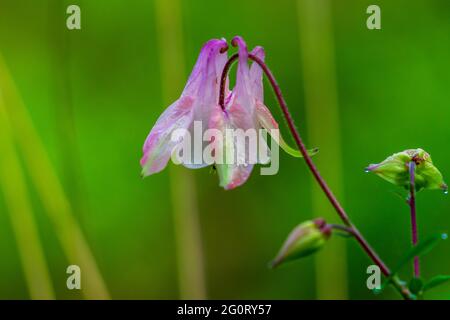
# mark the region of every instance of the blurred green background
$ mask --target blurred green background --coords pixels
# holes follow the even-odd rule
[[[445,177],[449,178],[450,98],[450,3],[446,0],[387,1],[319,0],[238,1],[176,0],[98,0],[94,1],[30,0],[0,0],[0,50],[6,66],[0,69],[3,80],[13,85],[1,87],[12,130],[3,130],[4,149],[18,157],[6,158],[1,163],[16,163],[16,171],[3,167],[0,202],[0,299],[55,297],[61,299],[95,298],[144,299],[210,298],[215,299],[313,299],[317,298],[386,299],[400,297],[391,289],[376,297],[366,287],[366,269],[370,262],[354,241],[336,237],[317,255],[271,270],[266,267],[294,225],[316,216],[325,216],[332,222],[340,221],[317,190],[303,161],[280,153],[280,172],[274,176],[260,176],[258,167],[244,186],[227,192],[218,187],[218,177],[208,168],[195,171],[173,167],[143,180],[139,176],[142,143],[161,112],[178,96],[204,42],[211,38],[243,36],[249,46],[262,45],[266,50],[268,63],[279,82],[297,124],[308,146],[322,149],[316,158],[319,168],[339,195],[350,216],[389,266],[394,264],[410,244],[408,207],[393,193],[399,189],[364,171],[365,166],[403,149],[421,147],[430,153]],[[450,199],[439,192],[421,192],[418,197],[419,237],[450,229]],[[450,273],[450,244],[442,243],[421,261],[424,277]],[[66,289],[66,267],[70,264],[81,265],[83,285],[81,292]],[[68,30],[65,25],[67,5],[76,3],[81,9],[81,30]],[[371,3],[381,6],[382,30],[368,30],[366,9]],[[450,299],[450,284],[430,291],[427,298]],[[284,122],[267,85],[266,102],[280,123]],[[25,199],[30,200],[30,216],[10,209]],[[30,294],[29,278],[38,280],[41,268],[48,288],[37,280],[37,293]],[[30,114],[35,133],[22,118],[22,109]],[[22,173],[25,192],[16,186],[21,177],[12,173]],[[25,239],[19,247],[17,233],[21,230]],[[35,263],[26,252],[36,255],[41,263]],[[406,268],[401,275],[410,278],[411,270]],[[31,277],[25,277],[25,269],[31,270]],[[50,294],[40,295],[40,286]],[[36,230],[35,238],[27,230]]]

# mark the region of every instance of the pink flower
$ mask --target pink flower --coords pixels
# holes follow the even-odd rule
[[[264,163],[268,161],[263,159],[260,153],[255,160],[251,156],[249,142],[244,139],[227,138],[228,129],[255,132],[259,150],[265,150],[267,159],[267,144],[264,138],[259,135],[260,129],[265,129],[271,134],[276,142],[287,152],[296,157],[301,157],[300,152],[289,147],[278,134],[278,125],[268,109],[264,104],[264,96],[262,78],[264,70],[255,62],[248,66],[249,54],[244,40],[240,37],[235,37],[231,43],[239,48],[239,57],[237,75],[235,88],[230,92],[228,88],[228,77],[224,90],[225,101],[223,106],[219,105],[220,86],[222,74],[228,57],[225,52],[228,48],[225,40],[210,40],[204,46],[181,97],[170,106],[166,110],[159,118],[147,138],[143,148],[144,154],[141,160],[142,169],[142,175],[147,176],[158,172],[165,168],[175,148],[180,144],[180,140],[172,140],[172,133],[178,129],[185,129],[187,133],[192,133],[197,121],[201,121],[203,130],[210,129],[215,132],[219,132],[223,138],[219,139],[215,136],[209,141],[211,145],[215,145],[212,157],[216,166],[220,181],[220,185],[226,189],[232,189],[241,185],[248,179],[255,163]],[[183,159],[182,164],[189,168],[198,168],[207,165],[202,157],[201,162]],[[263,62],[265,55],[263,47],[256,47],[250,54]],[[235,161],[224,160],[227,154],[232,154]]]
[[[203,46],[198,59],[183,91],[180,98],[167,108],[159,118],[149,134],[144,144],[143,151],[144,154],[140,162],[142,167],[142,174],[144,177],[161,171],[165,168],[178,141],[172,141],[171,136],[175,129],[186,129],[192,131],[193,121],[201,121],[206,124],[209,122],[210,114],[217,102],[219,97],[219,89],[221,73],[227,60],[227,54],[223,52],[229,47],[224,39],[219,40],[215,39],[209,41]],[[191,167],[190,163],[184,163],[186,166]]]

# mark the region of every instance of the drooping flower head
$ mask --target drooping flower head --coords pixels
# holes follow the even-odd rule
[[[245,183],[249,177],[254,165],[258,163],[266,163],[270,160],[258,153],[256,159],[252,156],[257,153],[251,151],[255,144],[245,139],[247,135],[256,135],[256,140],[260,150],[265,150],[267,155],[268,149],[265,137],[259,135],[260,129],[265,129],[284,150],[295,157],[301,157],[300,152],[289,147],[278,133],[278,125],[268,109],[264,104],[263,78],[263,70],[259,63],[264,63],[265,53],[263,47],[255,47],[250,54],[242,37],[235,37],[232,41],[233,46],[238,46],[238,64],[235,87],[230,91],[228,87],[228,75],[221,93],[225,98],[223,103],[219,104],[220,86],[227,57],[225,52],[228,48],[225,40],[211,40],[205,44],[180,98],[171,105],[159,118],[148,136],[144,146],[144,155],[141,161],[143,177],[160,171],[165,167],[172,154],[183,138],[173,139],[173,133],[179,129],[185,129],[187,135],[191,135],[194,130],[194,137],[197,122],[202,123],[202,129],[217,132],[221,135],[209,137],[209,141],[213,147],[212,157],[220,179],[220,185],[226,189],[232,189]],[[182,164],[189,168],[198,168],[209,164],[201,159],[200,164],[189,156],[183,158]],[[228,136],[229,131],[243,134],[244,139],[236,139],[236,136]],[[249,58],[259,60],[249,66]],[[208,141],[202,141],[202,151],[205,147],[204,143]],[[199,153],[194,151],[194,157]]]

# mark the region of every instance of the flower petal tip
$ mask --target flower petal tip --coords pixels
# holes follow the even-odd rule
[[[254,55],[255,55],[261,58],[264,58],[265,54],[264,48],[261,46],[258,46],[254,47],[254,48],[251,53]]]
[[[231,41],[232,46],[235,47],[239,45],[239,42],[243,41],[243,38],[240,36],[234,36]]]
[[[224,190],[228,191],[231,190],[232,190],[240,186],[241,184],[242,186],[242,183],[238,183],[233,181],[228,184],[223,186]]]
[[[371,164],[365,168],[364,171],[367,172],[372,172],[380,165],[378,164]]]
[[[247,45],[243,38],[240,36],[236,36],[232,39],[231,43],[233,47],[238,47],[239,49],[239,55],[246,59],[248,54]]]

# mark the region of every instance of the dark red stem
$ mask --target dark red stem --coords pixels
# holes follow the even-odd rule
[[[416,165],[414,161],[409,162],[410,187],[410,193],[408,203],[410,207],[411,220],[412,242],[413,246],[417,245],[418,240],[417,221],[416,212],[415,189],[415,169]],[[419,257],[414,257],[414,276],[418,278],[420,275],[420,266]]]
[[[327,228],[328,227],[332,229],[342,231],[348,234],[349,235],[354,236],[354,232],[353,228],[349,227],[345,225],[331,224],[327,224]]]
[[[230,57],[226,63],[222,72],[220,85],[219,104],[223,111],[225,108],[225,89],[226,81],[229,70],[234,62],[238,59],[239,55],[236,53]]]

